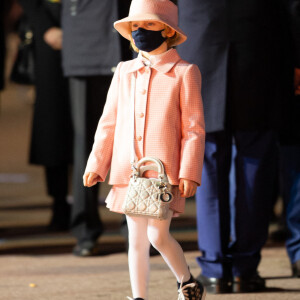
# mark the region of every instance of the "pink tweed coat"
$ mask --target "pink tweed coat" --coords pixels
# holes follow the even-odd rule
[[[201,94],[201,75],[197,66],[182,60],[175,49],[171,49],[160,55],[153,56],[148,60],[139,55],[136,59],[118,64],[108,94],[106,104],[95,135],[94,145],[87,163],[86,172],[93,172],[99,175],[100,181],[104,181],[111,167],[109,184],[116,185],[127,185],[129,181],[131,172],[130,160],[131,144],[130,115],[131,81],[136,73],[135,108],[135,148],[138,159],[147,156],[158,157],[163,163],[171,185],[179,185],[179,178],[191,179],[201,185],[201,178],[204,150],[205,135],[203,109]]]

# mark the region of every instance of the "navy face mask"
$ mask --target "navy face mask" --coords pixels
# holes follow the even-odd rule
[[[161,32],[165,29],[158,31],[147,30],[143,28],[138,28],[138,30],[134,31],[132,31],[132,37],[134,40],[135,45],[138,49],[143,51],[150,52],[158,48],[167,38],[162,36]]]

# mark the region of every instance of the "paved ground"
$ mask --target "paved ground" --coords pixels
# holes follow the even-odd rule
[[[51,233],[47,231],[47,225],[49,221],[51,200],[47,197],[45,189],[43,169],[38,166],[32,166],[27,163],[28,156],[33,103],[32,98],[33,88],[9,84],[5,92],[1,94],[0,113],[0,264],[0,300],[94,300],[98,299],[115,300],[125,299],[130,292],[127,263],[127,256],[125,252],[125,240],[120,231],[121,216],[109,212],[103,207],[99,207],[101,215],[106,225],[105,234],[98,240],[101,248],[101,256],[90,258],[81,258],[73,257],[70,253],[75,241],[68,232],[58,233]],[[300,279],[294,279],[290,277],[290,266],[283,244],[276,244],[269,240],[263,251],[262,263],[259,267],[260,274],[267,279],[268,290],[264,293],[250,294],[208,295],[207,299],[239,300],[243,299],[256,300],[300,300]],[[186,256],[193,274],[197,275],[200,271],[195,261],[197,245],[195,223],[195,206],[193,201],[188,201],[186,213],[174,222],[172,228],[172,233],[185,249]],[[152,268],[149,299],[164,300],[177,299],[175,280],[160,256],[151,256],[151,263]],[[110,188],[104,184],[99,197],[104,198]]]
[[[77,258],[69,254],[65,255],[27,256],[5,255],[0,257],[0,300],[98,300],[102,299],[111,300],[123,300],[130,294],[130,290],[126,254],[122,253],[90,258]],[[290,267],[283,248],[268,248],[263,250],[263,258],[259,269],[262,276],[267,279],[268,290],[264,293],[246,294],[207,295],[207,300],[239,300],[243,299],[252,300],[300,300],[300,279],[290,279]],[[159,255],[151,258],[151,272],[149,299],[166,300],[177,299],[176,284],[173,276]],[[194,259],[197,254],[196,252],[185,252],[192,272],[197,275],[199,271]]]

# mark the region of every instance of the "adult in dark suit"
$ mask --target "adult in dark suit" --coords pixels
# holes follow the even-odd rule
[[[276,182],[277,148],[275,131],[282,127],[286,108],[284,104],[283,97],[291,78],[291,70],[280,64],[282,52],[279,46],[283,41],[278,35],[278,29],[282,27],[280,12],[285,8],[280,1],[240,0],[178,0],[180,25],[188,37],[188,41],[177,49],[182,57],[198,65],[202,74],[202,90],[206,128],[206,141],[202,184],[197,193],[197,219],[199,248],[202,254],[196,259],[203,272],[198,278],[207,286],[208,291],[213,293],[222,292],[249,292],[265,289],[265,281],[259,276],[257,269],[261,257],[260,253],[268,234],[268,216],[272,199],[274,186]],[[235,182],[229,180],[233,147],[236,151],[233,167]],[[284,70],[288,76],[284,78],[279,73]]]
[[[51,28],[60,26],[60,3],[46,0],[18,0],[24,9],[25,14],[32,28],[34,37],[35,63],[35,79],[36,95],[33,116],[30,156],[30,163],[45,166],[46,179],[48,194],[53,197],[53,201],[52,218],[50,222],[50,230],[66,230],[69,228],[71,209],[66,199],[68,192],[68,166],[72,161],[72,128],[68,88],[68,82],[63,76],[61,64],[61,51],[55,50],[45,41],[44,37]]]
[[[106,96],[115,67],[119,61],[129,55],[122,46],[119,36],[113,28],[113,22],[123,16],[127,15],[129,7],[129,1],[119,0],[63,0],[62,22],[63,38],[63,67],[65,76],[69,77],[72,113],[74,128],[74,155],[73,188],[74,201],[72,209],[72,217],[71,230],[77,240],[77,244],[73,250],[74,255],[87,256],[96,254],[99,250],[96,243],[103,230],[102,223],[98,211],[98,185],[92,188],[84,188],[82,177],[84,173],[87,160],[93,144],[94,134],[106,100]]]
[[[285,98],[290,106],[286,120],[286,125],[280,135],[280,153],[282,188],[282,194],[286,209],[286,223],[289,233],[286,242],[287,251],[292,267],[292,275],[295,277],[300,277],[300,130],[300,43],[300,0],[289,0],[288,13],[291,32],[290,36],[293,43],[291,44],[290,51],[286,51],[290,69],[294,69],[294,79],[291,83],[290,94]]]

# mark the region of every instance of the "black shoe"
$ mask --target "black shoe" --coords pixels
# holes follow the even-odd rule
[[[197,280],[201,282],[205,287],[207,292],[211,294],[216,294],[231,293],[232,291],[232,279],[230,278],[221,278],[207,277],[201,274],[197,277]]]
[[[292,263],[292,276],[298,278],[300,278],[300,260],[296,261],[293,265]]]
[[[79,243],[73,248],[73,252],[72,253],[76,256],[84,257],[95,256],[99,254],[100,250],[96,243],[97,242],[89,241],[84,241],[86,242]]]
[[[190,279],[188,282],[182,283],[180,285],[178,289],[178,300],[204,300],[206,296],[206,290],[202,283],[195,279],[194,279],[192,275]]]
[[[237,293],[244,293],[257,292],[262,291],[266,289],[265,282],[265,280],[256,273],[252,276],[248,277],[243,277],[235,276],[233,280],[233,291]]]

